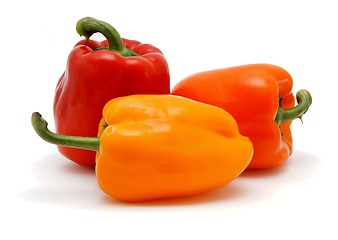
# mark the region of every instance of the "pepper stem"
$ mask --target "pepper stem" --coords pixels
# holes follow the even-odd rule
[[[98,152],[100,149],[100,138],[96,137],[87,137],[73,136],[69,136],[58,134],[51,132],[48,128],[48,123],[47,121],[43,119],[41,114],[35,111],[32,115],[31,119],[32,125],[37,134],[44,140],[48,142],[56,145],[69,147],[82,149],[96,151]]]
[[[307,90],[303,89],[297,92],[296,97],[298,105],[292,108],[286,109],[284,109],[280,106],[278,110],[277,114],[275,118],[276,123],[279,125],[285,122],[291,121],[297,118],[302,119],[302,116],[307,112],[309,108],[312,103],[312,99],[311,95]]]
[[[86,17],[79,20],[78,21],[76,25],[76,29],[80,36],[84,36],[87,40],[88,39],[95,33],[99,32],[103,34],[106,38],[108,41],[109,45],[108,50],[110,50],[118,53],[122,56],[126,57],[131,56],[135,56],[139,55],[137,54],[133,51],[123,46],[122,40],[119,34],[115,28],[109,24],[105,22],[90,17]]]

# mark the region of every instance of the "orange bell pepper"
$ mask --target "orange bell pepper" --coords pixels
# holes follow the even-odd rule
[[[250,162],[253,152],[253,147],[251,141],[239,133],[237,124],[232,116],[223,109],[181,97],[169,95],[131,95],[131,96],[116,98],[110,101],[105,105],[98,138],[65,136],[48,131],[47,122],[37,113],[32,114],[32,124],[37,133],[45,140],[54,144],[97,151],[96,166],[96,174],[99,185],[104,192],[113,197],[122,200],[131,202],[167,198],[189,196],[209,191],[222,186],[233,180],[243,172]]]
[[[254,155],[248,168],[267,168],[280,165],[287,161],[293,150],[292,137],[290,127],[292,120],[302,117],[312,103],[312,98],[310,94],[307,90],[301,90],[297,92],[297,100],[299,104],[294,108],[295,101],[292,91],[293,81],[289,73],[280,67],[268,64],[252,64],[197,73],[187,77],[178,83],[172,90],[172,94],[186,97],[223,108],[231,114],[237,121],[241,134],[248,136],[253,143],[254,147]]]

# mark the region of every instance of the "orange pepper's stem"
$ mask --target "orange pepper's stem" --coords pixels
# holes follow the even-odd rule
[[[296,97],[298,105],[292,108],[286,109],[284,109],[280,106],[276,115],[275,120],[278,125],[282,124],[284,122],[288,122],[298,118],[302,119],[302,116],[307,112],[309,108],[312,103],[312,96],[307,90],[303,89],[297,92]]]
[[[39,136],[44,140],[48,142],[56,145],[82,149],[96,151],[98,152],[100,149],[100,138],[96,137],[88,137],[72,136],[68,136],[54,133],[49,130],[47,121],[43,119],[41,114],[37,112],[32,113],[31,121],[34,129]]]

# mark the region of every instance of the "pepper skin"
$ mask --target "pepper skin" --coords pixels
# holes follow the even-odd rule
[[[67,135],[90,136],[97,137],[97,127],[102,116],[102,109],[107,102],[111,99],[117,97],[135,94],[170,94],[170,79],[168,65],[161,51],[157,48],[148,44],[143,44],[133,40],[121,39],[119,34],[113,27],[106,23],[89,17],[77,21],[77,30],[79,34],[85,36],[87,40],[81,40],[70,53],[68,58],[66,70],[58,82],[54,102],[54,116],[56,131],[58,133]],[[60,153],[69,159],[81,165],[88,166],[95,166],[95,153],[90,151],[65,147],[58,147]],[[94,32],[100,32],[108,39],[101,42],[88,39]]]
[[[295,101],[292,91],[293,81],[289,73],[280,67],[268,64],[252,64],[197,73],[187,77],[178,83],[172,90],[172,94],[187,97],[202,102],[220,107],[229,112],[237,121],[241,134],[250,138],[254,146],[254,156],[248,168],[268,168],[280,165],[287,161],[293,150],[292,133],[291,135],[290,126],[293,119],[300,118],[308,109],[312,102],[311,94],[305,90],[300,90],[297,94],[298,106],[294,107]]]
[[[239,133],[237,124],[233,117],[223,109],[181,97],[169,95],[135,95],[113,99],[104,106],[102,124],[99,132],[100,138],[92,138],[64,136],[50,132],[47,128],[47,124],[37,112],[32,115],[32,124],[37,133],[45,140],[51,143],[99,151],[97,155],[96,172],[98,183],[102,190],[110,196],[124,201],[137,202],[157,199],[189,196],[209,191],[223,186],[237,177],[245,170],[249,163],[253,154],[253,147],[251,141]]]

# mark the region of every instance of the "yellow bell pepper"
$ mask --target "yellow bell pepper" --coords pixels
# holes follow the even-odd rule
[[[239,133],[237,124],[233,117],[223,109],[182,97],[169,95],[132,95],[111,100],[105,105],[99,131],[99,138],[94,138],[63,136],[48,131],[46,122],[35,112],[32,117],[32,123],[38,134],[46,141],[60,145],[92,150],[97,151],[96,166],[96,174],[99,185],[104,192],[115,198],[126,201],[141,201],[166,198],[189,196],[209,191],[225,185],[240,175],[250,163],[253,153],[253,147],[251,141]]]

